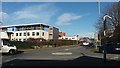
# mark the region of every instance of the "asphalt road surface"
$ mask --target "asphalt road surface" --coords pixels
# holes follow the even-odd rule
[[[103,61],[103,54],[101,53],[95,53],[84,47],[80,46],[67,46],[65,47],[48,48],[34,49],[23,50],[20,50],[18,54],[14,55],[4,55],[2,56],[2,60],[3,68],[6,67],[11,66],[15,67],[13,66],[47,66],[45,65],[51,66],[55,66],[53,65],[60,66],[66,66],[64,65],[68,66],[72,65],[74,66],[83,65],[81,66],[85,65],[84,66],[88,65],[88,66],[92,64],[98,63],[101,66],[101,63],[105,63]],[[109,65],[116,66],[116,64],[120,65],[120,63],[117,63],[120,61],[113,60],[118,57],[120,56],[116,54],[108,54],[107,57],[108,61],[107,59],[108,62],[106,63]],[[102,65],[106,65],[107,64],[102,64]]]

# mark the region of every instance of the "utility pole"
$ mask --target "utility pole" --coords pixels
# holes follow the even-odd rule
[[[98,15],[100,19],[100,0],[98,0]]]
[[[104,42],[103,46],[104,50],[104,61],[106,64],[106,41],[107,43],[106,34],[106,28],[107,30],[106,25],[106,17],[103,23],[104,23]]]
[[[100,18],[100,0],[98,0],[98,19],[101,19]],[[97,49],[99,48],[97,46],[100,45],[101,45],[101,36],[100,34],[100,44],[96,44],[96,48]],[[99,40],[99,39],[97,39],[97,43]],[[100,21],[101,20],[99,20],[99,21]],[[98,33],[97,34],[98,36]]]
[[[3,20],[2,22],[2,16],[0,18],[0,51],[2,51],[2,43],[1,36],[2,28],[2,24]],[[2,15],[2,1],[2,0],[0,0],[0,11]],[[1,63],[2,61],[2,54],[0,54],[0,61]],[[0,65],[0,67],[2,67],[2,63]]]
[[[0,20],[0,51],[2,46],[1,40],[1,36],[2,28],[2,22]]]
[[[0,22],[0,51],[2,46],[1,40],[1,36],[2,28],[2,17],[1,15]],[[2,0],[0,0],[0,12],[3,12],[2,11]],[[1,14],[2,14],[3,13],[1,13]]]
[[[1,38],[2,26],[2,22],[0,20],[0,50],[2,50],[2,42]],[[0,62],[2,62],[2,54],[0,54]],[[0,68],[2,65],[3,64],[0,64]]]

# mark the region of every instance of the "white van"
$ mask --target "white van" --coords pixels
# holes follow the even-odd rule
[[[15,45],[10,44],[10,42],[9,38],[7,34],[7,32],[0,32],[0,53],[4,53],[15,54],[17,51],[17,49]]]

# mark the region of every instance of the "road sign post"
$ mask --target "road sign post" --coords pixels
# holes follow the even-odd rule
[[[106,35],[106,28],[107,30],[106,25],[106,19],[105,17],[103,24],[104,22],[104,45],[103,46],[104,50],[103,54],[104,52],[104,61],[106,64],[106,42],[107,44]]]
[[[113,18],[108,15],[105,15],[103,18],[104,22],[103,20],[104,30],[104,46],[103,44],[104,52],[104,61],[106,64],[106,58],[107,60],[106,56],[107,52],[106,51],[107,39],[106,34],[107,26],[106,25],[107,21],[106,17],[110,18],[111,19]]]

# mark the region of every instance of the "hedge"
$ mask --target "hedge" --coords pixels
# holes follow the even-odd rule
[[[35,42],[29,41],[23,41],[25,42],[19,41],[11,41],[11,45],[12,44],[16,45],[18,49],[25,49],[34,48],[34,46],[37,46],[42,47],[47,45],[48,46],[49,45],[54,47],[55,45],[58,46],[70,45],[74,45],[78,42],[77,41],[67,40],[60,40],[54,41],[55,40],[50,41],[52,40],[48,41],[38,42],[33,41]]]

